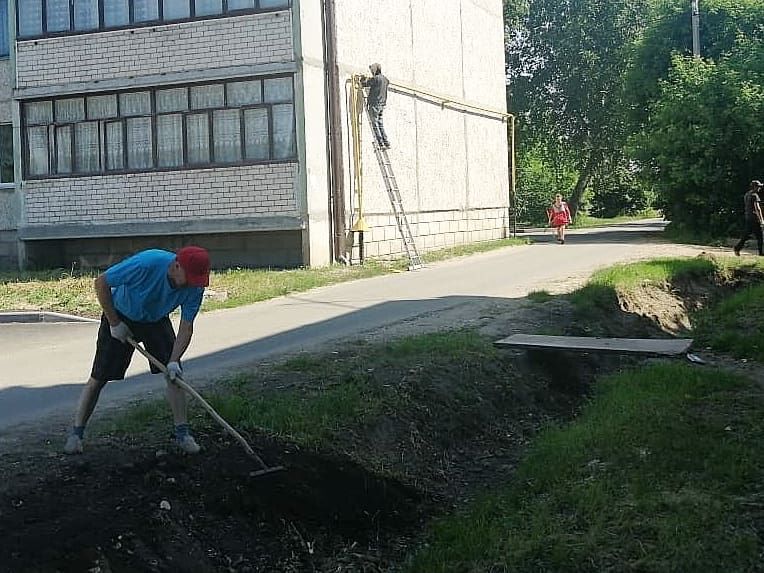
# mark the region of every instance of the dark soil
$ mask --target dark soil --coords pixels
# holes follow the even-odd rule
[[[258,466],[214,426],[197,426],[197,436],[204,449],[200,456],[187,457],[169,449],[162,430],[153,426],[131,436],[112,434],[90,436],[83,456],[67,457],[59,453],[62,434],[51,437],[45,447],[30,447],[30,440],[21,440],[0,456],[0,571],[26,572],[85,571],[114,572],[140,571],[367,572],[398,570],[418,544],[426,525],[433,517],[450,512],[493,485],[507,481],[536,432],[550,421],[570,418],[584,395],[577,385],[559,391],[550,387],[550,377],[537,371],[521,354],[505,353],[485,363],[479,355],[453,364],[444,360],[377,369],[366,383],[388,388],[395,405],[360,423],[350,424],[318,451],[249,435],[251,442],[270,464],[285,465],[286,471],[255,478],[249,476]],[[299,376],[293,372],[287,375],[294,382]]]
[[[379,571],[379,550],[390,541],[390,530],[400,539],[420,528],[430,502],[422,494],[398,482],[373,475],[349,460],[331,459],[303,451],[277,449],[274,444],[259,444],[268,459],[286,465],[289,470],[255,478],[249,477],[258,465],[231,445],[213,443],[204,456],[190,457],[176,453],[152,452],[117,443],[99,447],[78,458],[53,457],[17,464],[17,472],[8,474],[1,500],[2,545],[0,551],[0,571],[113,571],[317,571],[331,560],[333,570],[345,563],[352,571]]]

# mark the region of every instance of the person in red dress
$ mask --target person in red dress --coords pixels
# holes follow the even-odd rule
[[[567,225],[571,224],[572,218],[568,205],[562,198],[562,194],[557,194],[551,207],[548,211],[549,220],[549,224],[556,229],[557,241],[561,244],[565,244],[565,232]]]

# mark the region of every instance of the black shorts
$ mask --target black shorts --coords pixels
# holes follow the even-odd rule
[[[98,333],[96,352],[91,373],[92,378],[104,382],[124,379],[126,371],[129,366],[134,350],[133,346],[128,343],[122,343],[111,336],[109,323],[103,314]],[[128,325],[136,341],[142,342],[146,350],[164,364],[168,362],[173,350],[176,336],[169,317],[164,318],[157,322],[134,322],[119,314],[121,320]],[[150,363],[151,372],[156,374],[161,371]]]

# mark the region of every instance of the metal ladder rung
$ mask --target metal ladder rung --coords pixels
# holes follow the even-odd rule
[[[380,147],[374,139],[373,146],[391,204],[398,228],[403,242],[404,248],[409,259],[409,270],[417,270],[424,266],[418,251],[404,207],[397,182],[387,150]],[[371,119],[368,113],[368,108],[364,105],[365,113],[370,127]]]

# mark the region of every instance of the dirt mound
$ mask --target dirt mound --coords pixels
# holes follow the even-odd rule
[[[689,273],[678,276],[669,282],[659,283],[647,281],[622,290],[599,293],[597,312],[579,313],[574,324],[569,325],[569,333],[581,333],[620,337],[661,337],[686,335],[692,332],[694,314],[728,296],[738,290],[764,281],[764,274],[757,267],[737,267],[727,270],[721,265],[717,265],[715,271]],[[701,255],[701,258],[714,259],[712,255]]]
[[[212,446],[214,451],[196,459],[160,452],[159,456],[136,455],[136,451],[95,451],[75,460],[59,459],[55,477],[39,480],[34,490],[7,492],[0,517],[4,530],[0,556],[0,570],[9,572],[96,571],[106,572],[149,571],[301,571],[320,570],[322,562],[331,557],[335,563],[343,557],[335,554],[340,548],[361,547],[364,554],[385,543],[391,529],[399,536],[421,524],[427,500],[415,490],[391,479],[375,476],[347,459],[329,459],[298,450],[279,451],[271,444],[259,444],[270,449],[265,454],[289,467],[288,471],[253,480],[248,474],[256,468],[252,461],[231,446]],[[32,476],[16,475],[18,483],[27,483]],[[368,557],[357,558],[356,562],[370,561]]]

